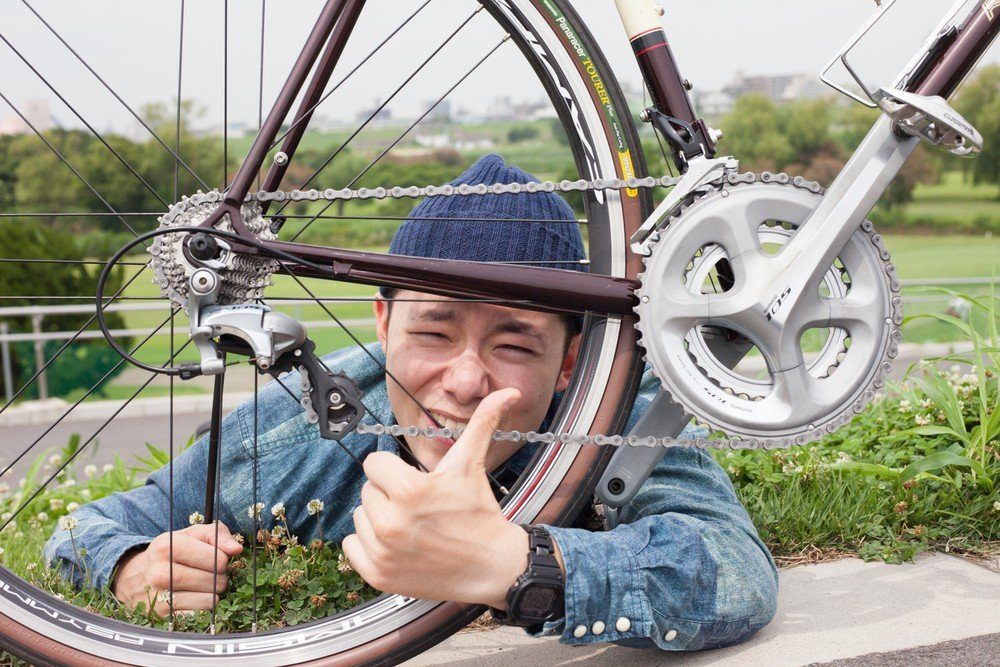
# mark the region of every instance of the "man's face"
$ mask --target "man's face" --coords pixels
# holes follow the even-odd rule
[[[461,302],[403,290],[397,292],[390,313],[387,302],[378,299],[375,304],[378,338],[386,352],[387,368],[444,428],[464,428],[481,400],[495,390],[512,387],[520,390],[520,399],[511,407],[501,429],[525,431],[538,429],[549,407],[553,393],[566,389],[576,358],[580,336],[574,336],[567,350],[566,323],[558,316],[490,304]],[[387,393],[398,424],[404,425],[433,426],[431,421],[394,381],[387,377]],[[405,437],[416,458],[432,471],[454,443],[444,438]],[[493,442],[486,460],[486,470],[494,470],[524,443]]]

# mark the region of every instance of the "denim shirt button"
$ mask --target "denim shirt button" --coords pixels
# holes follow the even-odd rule
[[[675,629],[670,629],[665,633],[664,637],[665,641],[669,642],[673,641],[676,637],[678,633]]]
[[[620,617],[616,623],[616,628],[619,632],[623,633],[628,632],[631,626],[631,623],[629,619],[625,617]]]
[[[581,624],[577,626],[574,630],[573,634],[575,638],[580,638],[584,637],[587,633],[587,627]]]
[[[601,621],[598,621],[593,624],[591,629],[594,635],[598,635],[602,634],[606,628],[605,623]]]

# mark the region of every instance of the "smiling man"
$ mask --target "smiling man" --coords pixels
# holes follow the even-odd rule
[[[252,534],[253,464],[259,465],[259,499],[267,505],[283,502],[290,530],[304,540],[318,533],[340,542],[358,573],[379,589],[411,596],[491,605],[502,619],[537,634],[559,634],[566,643],[614,642],[673,650],[709,648],[742,641],[770,621],[774,613],[777,581],[774,564],[721,468],[704,451],[671,448],[621,515],[621,525],[608,532],[590,532],[586,513],[571,527],[536,526],[525,529],[505,520],[486,474],[502,479],[517,477],[537,446],[491,440],[493,429],[544,430],[556,396],[567,387],[580,344],[577,318],[384,290],[375,304],[378,342],[362,350],[354,346],[326,356],[325,364],[352,377],[364,392],[369,424],[432,425],[414,398],[445,428],[467,428],[458,440],[405,436],[407,453],[393,437],[350,433],[342,442],[363,464],[363,470],[335,444],[321,439],[296,400],[300,381],[295,373],[262,388],[256,413],[252,402],[240,406],[223,420],[219,541],[213,526],[195,525],[173,532],[174,548],[169,550],[169,468],[154,472],[143,487],[96,501],[76,510],[75,547],[66,531],[57,530],[46,544],[45,557],[80,586],[83,572],[127,604],[147,600],[150,590],[165,590],[173,567],[176,609],[208,609],[226,589],[223,575],[213,589],[213,566],[224,574],[229,558],[243,551],[232,533]],[[585,270],[582,238],[569,206],[554,193],[535,193],[429,198],[417,206],[393,238],[390,253],[451,259],[539,263]],[[185,526],[204,501],[208,443],[202,438],[174,461],[173,527]],[[529,182],[534,177],[490,154],[467,170],[454,184]],[[533,581],[556,594],[542,624],[519,591]],[[642,415],[659,383],[647,371],[628,426]],[[310,498],[325,502],[321,514],[307,511]],[[548,560],[535,554],[539,544],[553,555]]]

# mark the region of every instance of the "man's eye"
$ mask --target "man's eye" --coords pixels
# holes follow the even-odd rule
[[[430,339],[444,340],[448,340],[447,336],[438,332],[434,332],[418,331],[416,332],[410,332],[414,335]]]
[[[503,349],[505,349],[521,354],[534,354],[533,350],[519,346],[506,344],[499,346]]]

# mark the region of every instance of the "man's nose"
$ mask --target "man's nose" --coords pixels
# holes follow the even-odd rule
[[[488,370],[479,357],[471,352],[466,352],[459,357],[449,368],[443,376],[443,389],[453,395],[456,401],[462,404],[467,404],[477,402],[489,394],[489,375]]]

